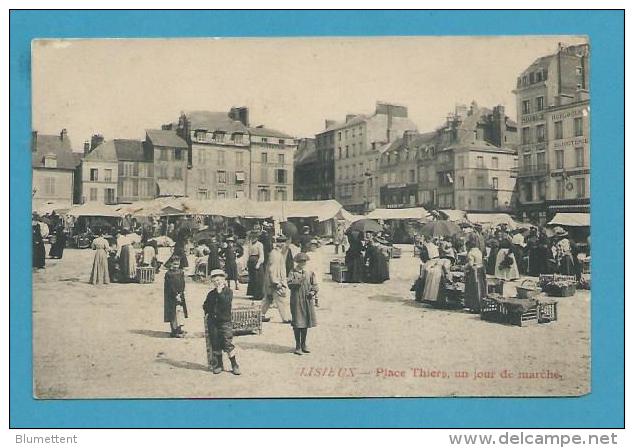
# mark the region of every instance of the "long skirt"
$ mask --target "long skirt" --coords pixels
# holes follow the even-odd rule
[[[517,265],[517,261],[511,250],[512,249],[500,249],[497,254],[495,268],[495,277],[507,281],[519,279],[520,277]],[[500,265],[506,256],[510,252],[510,257],[514,260],[511,266],[507,268],[501,268]]]
[[[264,269],[263,265],[256,269],[256,265],[259,258],[256,254],[249,257],[247,264],[247,268],[249,276],[249,281],[247,289],[247,295],[252,296],[255,300],[260,300],[263,298],[264,276]]]
[[[120,269],[120,273],[123,281],[127,281],[132,280],[136,278],[136,258],[133,249],[131,245],[124,245],[121,250],[119,261]]]
[[[238,269],[237,264],[235,260],[227,260],[225,266],[225,271],[227,276],[227,280],[238,280]]]
[[[566,255],[560,260],[559,269],[559,274],[566,275],[576,275],[575,267],[573,257],[570,255]]]
[[[487,296],[487,287],[485,270],[481,265],[467,271],[465,278],[465,292],[464,297],[465,307],[475,312],[479,312],[481,300]]]
[[[311,328],[317,326],[317,321],[316,312],[313,299],[312,299],[306,294],[301,293],[301,291],[295,291],[291,293],[290,306],[292,326],[295,328]]]
[[[45,248],[44,243],[33,243],[33,268],[45,268]]]
[[[492,275],[496,274],[495,273],[497,264],[496,265],[498,251],[500,250],[497,248],[491,248],[487,257],[487,262],[486,273]]]
[[[424,277],[425,284],[423,289],[422,300],[429,301],[437,301],[439,297],[442,275],[442,266],[438,265],[436,265],[425,268]]]
[[[108,262],[108,256],[106,252],[102,249],[97,249],[95,253],[91,274],[90,279],[90,283],[94,285],[101,284],[110,284],[110,278]]]
[[[52,258],[56,258],[61,259],[63,256],[63,254],[65,246],[65,239],[63,238],[57,238],[55,242],[51,247],[51,248],[49,252],[49,256]]]
[[[520,274],[524,274],[526,273],[524,265],[524,248],[523,248],[519,245],[513,244],[512,246],[512,250],[518,265],[518,270]]]
[[[365,265],[363,255],[360,253],[354,254],[347,255],[346,259],[346,263],[349,274],[349,282],[354,283],[358,283],[363,282],[365,275]]]

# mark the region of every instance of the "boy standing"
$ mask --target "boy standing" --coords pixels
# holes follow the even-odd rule
[[[236,360],[235,353],[235,348],[232,342],[233,335],[232,320],[231,314],[233,293],[226,283],[224,271],[215,268],[210,274],[213,289],[209,292],[203,305],[203,309],[205,313],[206,327],[208,340],[211,342],[211,355],[208,360],[214,374],[220,374],[223,370],[223,350],[227,353],[231,363],[233,375],[240,375],[239,365]]]

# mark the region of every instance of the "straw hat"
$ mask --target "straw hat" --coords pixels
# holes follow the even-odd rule
[[[294,257],[294,261],[297,263],[303,262],[307,262],[309,259],[308,255],[302,252],[300,252]]]
[[[226,273],[223,270],[219,269],[215,269],[210,272],[210,278],[213,278],[219,276],[226,277]]]
[[[563,237],[568,235],[568,232],[563,229],[562,227],[558,226],[553,229],[554,234],[559,237]]]

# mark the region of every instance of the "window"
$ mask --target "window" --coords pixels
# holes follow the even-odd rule
[[[276,182],[279,184],[286,184],[287,182],[287,170],[283,169],[277,169],[275,174],[276,178]]]
[[[259,189],[258,192],[258,201],[270,201],[270,191],[267,189]]]
[[[205,150],[203,149],[199,149],[196,151],[197,157],[197,162],[200,164],[204,164],[205,162]]]
[[[180,180],[183,179],[182,171],[182,167],[175,167],[174,170],[174,179]]]
[[[49,154],[44,157],[44,167],[47,168],[57,168],[57,159],[56,155],[52,154]]]
[[[558,179],[557,181],[556,179],[556,189],[557,199],[564,199],[565,195],[564,188],[564,182],[562,179]]]
[[[98,192],[97,188],[90,188],[90,201],[97,201],[98,196]]]
[[[564,151],[562,150],[555,150],[556,165],[556,169],[563,169],[565,161],[564,156]]]
[[[195,139],[199,141],[203,141],[206,140],[206,136],[207,132],[203,130],[198,130],[196,131],[195,132]]]
[[[574,119],[574,137],[583,136],[583,117],[579,117]]]
[[[409,178],[408,182],[411,183],[415,183],[415,175],[416,173],[414,169],[410,169],[409,172]]]
[[[539,71],[535,73],[536,77],[536,82],[540,82],[544,79],[543,78],[542,74],[543,75],[542,71]]]
[[[234,133],[233,135],[232,133],[232,138],[234,142],[234,143],[241,144],[243,141],[243,134],[239,133]]]
[[[459,179],[459,184],[461,188],[465,188],[465,177],[463,176],[462,175]]]
[[[223,167],[225,166],[225,151],[223,150],[221,150],[217,152],[218,158],[218,166]]]
[[[199,183],[202,184],[206,184],[207,182],[207,173],[205,169],[198,169],[198,175]]]
[[[104,203],[107,204],[114,204],[115,202],[115,192],[114,188],[106,188],[104,191]]]
[[[492,156],[492,168],[495,169],[499,169],[499,161],[498,157],[494,156],[493,158]]]
[[[484,157],[482,156],[477,156],[477,167],[480,168],[484,168]]]
[[[261,163],[264,164],[268,163],[268,154],[264,152],[262,152],[261,155]]]
[[[533,200],[533,190],[532,183],[528,183],[524,185],[524,193],[525,201],[528,202],[532,202]]]
[[[480,209],[484,209],[485,205],[485,198],[482,196],[478,196],[477,201],[477,207]]]
[[[463,155],[459,155],[457,159],[457,168],[464,168],[464,157]]]
[[[98,181],[98,169],[90,169],[90,181]]]
[[[340,132],[338,132],[338,140],[341,141],[342,137],[342,133]]]
[[[112,182],[112,169],[105,169],[104,180],[107,182]]]
[[[556,121],[554,125],[555,127],[555,139],[562,139],[563,137],[563,125],[562,121]]]
[[[544,97],[542,96],[540,96],[536,98],[536,105],[537,111],[542,111],[544,108]],[[539,77],[541,78],[541,73]]]
[[[546,186],[545,182],[543,181],[539,181],[538,184],[538,196],[539,200],[545,200],[546,196],[545,186]]]
[[[582,198],[586,196],[585,185],[585,178],[581,177],[576,179],[576,194],[577,198]]]
[[[522,103],[522,113],[525,114],[529,114],[530,112],[530,100],[523,100]]]
[[[346,145],[345,150],[345,157],[348,158],[349,158],[349,147],[350,146]]]
[[[237,184],[241,184],[245,182],[246,178],[244,171],[236,171],[235,176],[235,183]]]
[[[278,154],[278,164],[284,164],[285,162],[285,155],[283,154]]]
[[[584,148],[580,147],[576,148],[575,149],[575,153],[576,167],[583,167],[585,163],[584,158]]]
[[[218,191],[217,194],[217,199],[226,199],[226,195],[227,196],[225,191]]]
[[[498,209],[499,207],[499,202],[497,197],[493,197],[492,202],[492,208],[494,209]]]
[[[225,184],[226,182],[226,172],[224,171],[217,171],[217,183]]]
[[[477,187],[480,188],[484,188],[485,186],[485,180],[484,176],[480,175],[478,176],[477,177]]]
[[[342,157],[342,148],[340,147],[338,147],[338,159],[340,160]]]
[[[243,190],[237,190],[235,194],[235,196],[237,199],[244,198],[245,196],[245,194]]]
[[[531,72],[529,75],[529,80],[530,84],[533,84],[535,81],[535,73]]]
[[[498,182],[498,178],[497,177],[493,177],[492,180],[492,187],[494,190],[498,190],[498,186],[499,186]]]
[[[542,123],[541,125],[537,125],[536,130],[536,136],[537,142],[544,142],[545,140],[545,127]]]
[[[235,159],[236,167],[243,167],[244,161],[244,153],[240,151],[237,151],[235,154]]]
[[[167,166],[163,165],[159,166],[159,171],[158,178],[161,179],[166,179],[168,178],[167,171]]]
[[[183,160],[183,150],[181,149],[175,149],[174,155],[175,160]]]
[[[287,191],[284,189],[277,189],[275,193],[275,200],[278,201],[286,201],[287,199]]]
[[[133,179],[132,182],[132,193],[134,197],[137,197],[139,194],[139,184],[138,179]]]
[[[530,154],[524,154],[523,159],[523,166],[528,169],[529,167],[530,169],[531,163],[532,155]]]
[[[199,189],[197,192],[197,199],[204,200],[208,199],[208,190],[206,189]]]
[[[527,144],[531,143],[530,138],[530,127],[526,127],[522,128],[522,140],[521,138],[522,144]]]
[[[263,183],[268,183],[268,167],[267,169],[264,165],[260,170],[260,182]]]
[[[268,138],[264,137],[262,137],[261,140],[262,143],[266,143],[268,142]]]
[[[225,133],[224,132],[220,132],[216,131],[218,132],[214,132],[214,140],[218,142],[224,142],[225,137]]]
[[[352,145],[352,157],[355,157],[356,153],[356,145],[354,142]]]
[[[169,159],[169,150],[167,149],[160,149],[158,150],[159,156],[159,160],[162,161],[168,161]]]

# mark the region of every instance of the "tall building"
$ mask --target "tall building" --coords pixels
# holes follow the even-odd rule
[[[502,106],[495,106],[493,110],[479,107],[474,101],[469,108],[457,105],[456,111],[448,116],[446,123],[434,132],[420,134],[413,132],[405,132],[403,137],[381,147],[380,171],[381,205],[387,207],[425,206],[429,208],[458,209],[474,212],[508,211],[512,206],[514,186],[515,149],[517,130],[516,124],[506,116]]]
[[[181,113],[176,131],[188,144],[190,149],[190,166],[187,192],[189,197],[200,199],[222,199],[248,197],[250,181],[250,166],[249,137],[246,125],[240,121],[231,117],[225,112],[194,111]]]
[[[347,115],[345,122],[333,126],[326,131],[333,131],[334,149],[335,198],[349,211],[357,213],[363,213],[378,206],[380,197],[378,168],[380,155],[379,149],[385,144],[393,141],[402,136],[406,130],[416,130],[416,126],[408,117],[407,107],[377,101],[375,111],[372,115]],[[322,135],[318,134],[317,139]]]
[[[325,122],[324,130],[316,134],[314,141],[316,162],[315,171],[310,174],[311,179],[298,179],[297,182],[316,182],[316,188],[313,194],[307,199],[318,200],[335,199],[335,140],[338,128],[342,125],[333,120],[326,119]]]
[[[321,195],[322,187],[320,180],[321,168],[321,164],[318,157],[315,139],[311,138],[302,138],[298,140],[298,147],[294,159],[294,179],[293,188],[294,200],[318,200],[322,199]]]
[[[43,135],[34,130],[32,137],[31,149],[32,153],[32,201],[34,208],[49,201],[72,206],[75,194],[75,173],[80,161],[81,153],[74,153],[66,129],[62,129],[59,135]]]
[[[117,153],[114,141],[108,141],[91,148],[89,141],[84,144],[84,154],[82,158],[79,172],[80,198],[81,203],[94,202],[106,204],[115,204],[118,200],[118,169],[119,165],[118,160]]]
[[[251,175],[250,198],[259,201],[280,201],[293,200],[293,164],[297,143],[294,137],[279,131],[261,126],[247,128],[250,145],[250,169]]]
[[[177,135],[174,130],[162,130],[146,130],[146,135],[145,144],[151,153],[154,164],[154,176],[157,187],[157,196],[175,196],[179,197],[186,196],[188,191],[188,152],[189,150],[187,142]]]
[[[128,203],[137,201],[153,199],[161,192],[154,176],[155,172],[153,160],[154,156],[152,147],[140,140],[122,139],[113,139],[118,162],[117,179],[117,201],[120,203]]]
[[[537,59],[518,76],[516,90],[518,118],[521,128],[521,139],[519,149],[519,169],[518,174],[519,210],[523,217],[534,222],[543,223],[558,211],[581,212],[589,211],[590,194],[590,154],[589,131],[590,112],[589,97],[589,44],[566,46],[561,44],[555,53]]]

